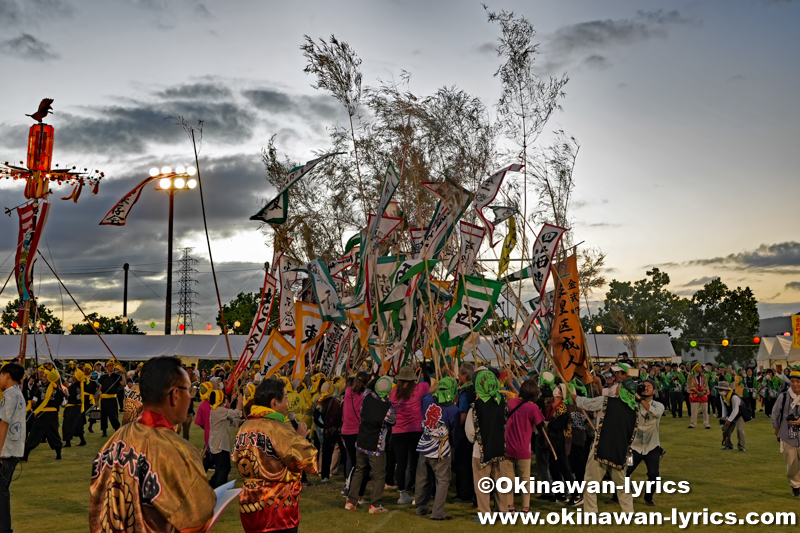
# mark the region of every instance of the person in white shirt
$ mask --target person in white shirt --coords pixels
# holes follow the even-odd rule
[[[10,495],[9,488],[15,468],[25,451],[26,419],[26,403],[19,386],[24,376],[24,370],[22,366],[14,363],[9,363],[0,368],[0,389],[3,393],[3,397],[0,403],[0,531],[11,531]]]
[[[660,445],[659,429],[661,416],[663,415],[665,408],[663,404],[653,399],[657,391],[657,387],[655,381],[648,379],[642,383],[643,391],[638,397],[637,408],[637,429],[631,446],[632,454],[632,464],[628,466],[626,476],[630,478],[638,465],[643,461],[647,469],[648,481],[655,482],[659,476],[660,459],[663,451]],[[650,487],[646,485],[644,500],[647,506],[656,506]],[[617,501],[616,494],[612,500]]]
[[[242,418],[243,394],[237,394],[237,409],[229,409],[223,405],[225,397],[223,391],[212,391],[209,398],[212,409],[209,415],[210,430],[209,435],[208,451],[215,466],[215,472],[210,481],[211,487],[216,488],[226,483],[231,469],[231,442],[229,429],[231,425],[240,425]]]

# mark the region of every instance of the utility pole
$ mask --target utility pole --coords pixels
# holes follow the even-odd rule
[[[128,287],[128,278],[129,264],[127,263],[123,264],[124,275],[124,281],[123,304],[123,312],[122,333],[125,334],[127,333],[127,323],[128,319],[127,314]]]
[[[167,274],[166,297],[165,322],[165,335],[171,335],[171,314],[172,296],[172,258],[173,236],[173,222],[174,200],[175,190],[169,189],[167,191],[169,198],[168,242]]]

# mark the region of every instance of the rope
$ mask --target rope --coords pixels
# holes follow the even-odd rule
[[[83,316],[86,321],[104,345],[116,362],[121,365],[121,364],[111,349],[97,330],[94,325],[89,319],[63,282],[42,253],[38,249],[37,251],[42,259],[51,271],[55,277],[64,289]]]

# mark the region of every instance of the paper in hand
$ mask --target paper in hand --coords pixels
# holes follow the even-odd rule
[[[242,489],[237,489],[233,488],[235,481],[231,481],[215,489],[214,491],[216,495],[216,502],[212,519],[206,531],[210,531],[217,521],[222,513],[232,500],[238,496]]]

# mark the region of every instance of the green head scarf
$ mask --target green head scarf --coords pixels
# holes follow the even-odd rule
[[[570,383],[570,387],[574,390],[579,391],[584,395],[582,396],[588,396],[588,392],[586,388],[582,382],[578,378],[574,378]]]
[[[432,393],[439,403],[445,403],[452,402],[456,396],[457,383],[455,379],[451,377],[443,377],[438,383],[435,391]]]
[[[636,387],[635,383],[631,378],[622,382],[619,387],[619,396],[621,400],[633,410],[636,408],[636,400],[635,393]]]
[[[387,376],[382,376],[376,381],[375,388],[375,392],[380,398],[384,398],[389,395],[392,389],[393,383],[392,379]]]
[[[475,377],[475,389],[477,397],[484,402],[488,402],[493,399],[498,403],[501,401],[500,384],[495,375],[491,371],[483,370],[478,373]]]
[[[556,376],[551,372],[546,370],[541,373],[539,380],[539,387],[547,386],[551,389],[555,389],[555,382]]]

